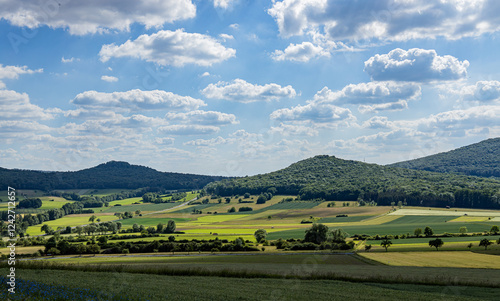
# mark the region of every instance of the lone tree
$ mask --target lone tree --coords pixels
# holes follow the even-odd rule
[[[421,228],[417,228],[414,230],[414,234],[416,237],[420,237],[422,234],[422,230]]]
[[[463,235],[465,235],[468,231],[467,227],[463,226],[461,228],[460,226],[459,232]]]
[[[369,252],[368,251],[372,248],[372,245],[371,244],[367,245],[369,244],[365,245],[365,251]]]
[[[426,226],[425,230],[424,228],[424,234],[428,237],[433,235],[434,233],[432,229],[432,228],[429,227],[429,226]]]
[[[332,241],[336,243],[345,243],[345,239],[348,237],[348,233],[346,233],[343,229],[339,228],[335,229],[334,229],[330,232],[331,234]]]
[[[386,249],[386,253],[387,252],[389,247],[392,245],[392,241],[387,237],[385,237],[382,241],[380,245]]]
[[[440,247],[442,247],[444,243],[440,238],[438,238],[434,240],[430,240],[429,242],[429,246],[431,247],[435,247],[437,251]]]
[[[168,233],[174,233],[176,229],[176,225],[174,220],[169,220],[165,229],[165,232]]]
[[[97,219],[97,216],[93,215],[89,218],[89,222],[93,222],[92,223]]]
[[[259,243],[265,240],[267,235],[267,234],[266,230],[262,229],[259,229],[255,231],[254,236],[255,237],[257,242]]]
[[[498,234],[500,231],[499,227],[496,225],[494,225],[490,230],[491,233]]]
[[[326,225],[320,224],[313,224],[311,228],[305,231],[305,241],[314,243],[319,244],[327,240],[328,227]]]
[[[487,249],[487,247],[492,244],[494,244],[491,241],[485,238],[483,239],[479,242],[479,246],[484,246],[485,248],[486,251]]]

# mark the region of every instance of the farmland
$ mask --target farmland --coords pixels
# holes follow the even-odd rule
[[[147,295],[149,300],[159,300],[162,295],[176,290],[168,285],[148,291],[135,281],[137,273],[160,283],[172,281],[191,281],[197,277],[197,285],[210,285],[217,277],[226,276],[217,281],[230,283],[242,291],[246,290],[238,285],[244,279],[256,290],[291,281],[318,295],[318,300],[329,300],[339,292],[335,288],[344,287],[343,291],[354,292],[355,288],[373,292],[373,299],[380,294],[389,294],[395,298],[399,296],[412,300],[414,290],[419,291],[419,284],[425,284],[430,298],[443,292],[442,287],[429,287],[428,284],[459,285],[463,300],[487,299],[496,293],[494,276],[500,268],[496,259],[500,253],[500,245],[495,243],[500,236],[489,232],[500,217],[500,211],[380,206],[356,206],[356,202],[336,202],[334,206],[327,206],[330,202],[316,202],[295,200],[295,196],[277,195],[262,204],[256,204],[257,196],[220,198],[200,197],[193,192],[177,202],[145,203],[138,197],[111,201],[108,206],[95,209],[95,214],[72,214],[43,223],[55,229],[89,224],[92,215],[102,223],[113,221],[121,223],[122,230],[130,231],[135,223],[149,229],[173,220],[176,224],[176,233],[130,238],[128,233],[116,233],[112,243],[153,243],[174,236],[176,241],[212,241],[216,239],[230,241],[241,238],[250,246],[257,247],[259,252],[238,254],[234,252],[161,252],[154,254],[134,254],[50,257],[52,265],[36,267],[24,266],[21,276],[23,280],[45,283],[35,269],[44,269],[43,275],[52,272],[55,278],[50,284],[68,287],[66,280],[55,275],[72,274],[83,279],[78,285],[69,285],[75,289],[92,287],[85,280],[92,273],[101,278],[126,279],[125,286],[134,284],[135,292],[127,292],[129,298],[140,300],[139,295]],[[332,229],[340,228],[347,232],[355,249],[345,252],[327,250],[293,251],[257,243],[253,234],[258,229],[266,229],[268,241],[283,239],[303,239],[312,222],[321,223]],[[443,246],[437,251],[428,244],[430,237],[413,237],[414,229],[431,227],[435,235],[442,235]],[[58,208],[69,201],[58,197],[42,196],[43,207],[39,210]],[[19,246],[16,254],[32,254],[45,248],[43,246]],[[391,235],[392,244],[386,252],[377,236]],[[212,301],[228,297],[218,290],[206,291]],[[31,236],[42,235],[41,225],[28,227],[27,233]],[[494,243],[486,250],[478,244],[483,237]],[[132,212],[134,217],[122,219],[115,213]],[[282,300],[299,300],[301,293],[288,295]],[[355,234],[372,236],[368,239],[352,240]],[[332,286],[329,290],[320,289],[319,283]],[[475,286],[488,286],[480,294]],[[75,233],[60,235],[64,238],[75,237]],[[109,294],[121,294],[122,290],[110,290]],[[243,207],[251,207],[252,211],[238,211]],[[360,283],[346,283],[338,280],[349,280]],[[458,234],[462,227],[468,230],[464,233]],[[365,251],[365,245],[371,245],[370,251]],[[288,277],[299,277],[304,279],[293,280]],[[255,294],[247,300],[257,300]],[[117,192],[104,190],[96,193]],[[311,278],[320,279],[311,284]],[[9,253],[4,247],[0,252]],[[446,268],[447,278],[442,277]],[[93,273],[92,268],[100,269]]]

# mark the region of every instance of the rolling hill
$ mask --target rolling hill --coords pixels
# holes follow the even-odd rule
[[[228,179],[208,184],[205,188],[209,193],[224,196],[248,193],[257,194],[270,191],[279,194],[299,195],[301,199],[306,200],[317,198],[340,201],[353,201],[360,200],[376,202],[381,205],[389,205],[393,202],[405,202],[409,205],[420,206],[446,206],[484,208],[500,208],[500,180],[415,170],[403,168],[383,166],[348,160],[344,160],[331,156],[322,155],[297,162],[284,169],[265,174],[248,177]]]
[[[115,161],[111,161],[91,168],[72,172],[51,172],[11,169],[0,168],[0,187],[5,187],[10,186],[19,189],[37,189],[47,191],[55,189],[90,189],[114,188],[135,189],[145,187],[156,187],[166,189],[198,189],[202,188],[210,182],[223,179],[221,177],[165,172],[160,172],[152,168],[130,164],[126,162]]]
[[[454,150],[433,155],[421,158],[392,164],[387,166],[395,167],[399,167],[437,172],[469,175],[485,177],[500,177],[500,138],[492,138],[470,145],[459,148]]]

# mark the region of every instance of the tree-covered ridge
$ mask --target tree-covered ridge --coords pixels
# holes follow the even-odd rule
[[[234,179],[226,179],[219,182],[210,183],[206,187],[207,192],[223,196],[248,193],[257,194],[270,190],[278,194],[291,195],[298,194],[301,199],[308,200],[316,198],[323,198],[327,200],[363,200],[368,202],[374,201],[381,205],[389,205],[393,202],[405,202],[409,205],[422,206],[447,206],[485,208],[500,208],[500,180],[458,175],[439,173],[376,165],[355,161],[338,159],[332,156],[323,155],[297,162],[284,169],[266,174]]]
[[[35,189],[47,191],[57,189],[110,189],[114,188],[135,189],[145,187],[154,187],[164,189],[199,189],[213,181],[221,180],[222,177],[164,172],[160,172],[152,168],[130,164],[126,162],[111,161],[92,168],[71,172],[50,172],[10,169],[0,168],[0,187],[14,187],[17,189]]]
[[[388,166],[399,167],[446,173],[452,173],[469,175],[487,177],[500,177],[500,138],[492,138],[478,143],[459,148],[454,150],[433,155],[417,159],[395,163]]]

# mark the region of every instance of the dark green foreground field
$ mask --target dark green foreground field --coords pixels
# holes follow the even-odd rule
[[[116,257],[94,256],[27,262],[18,262],[16,279],[18,283],[16,297],[10,300],[238,300],[444,300],[497,300],[500,294],[498,270],[486,269],[400,267],[386,266],[355,255],[338,255],[309,253],[305,254],[259,255],[241,255],[143,256],[123,256]],[[6,288],[0,292],[0,298],[6,297]],[[1,268],[0,275],[7,275],[7,269]]]

